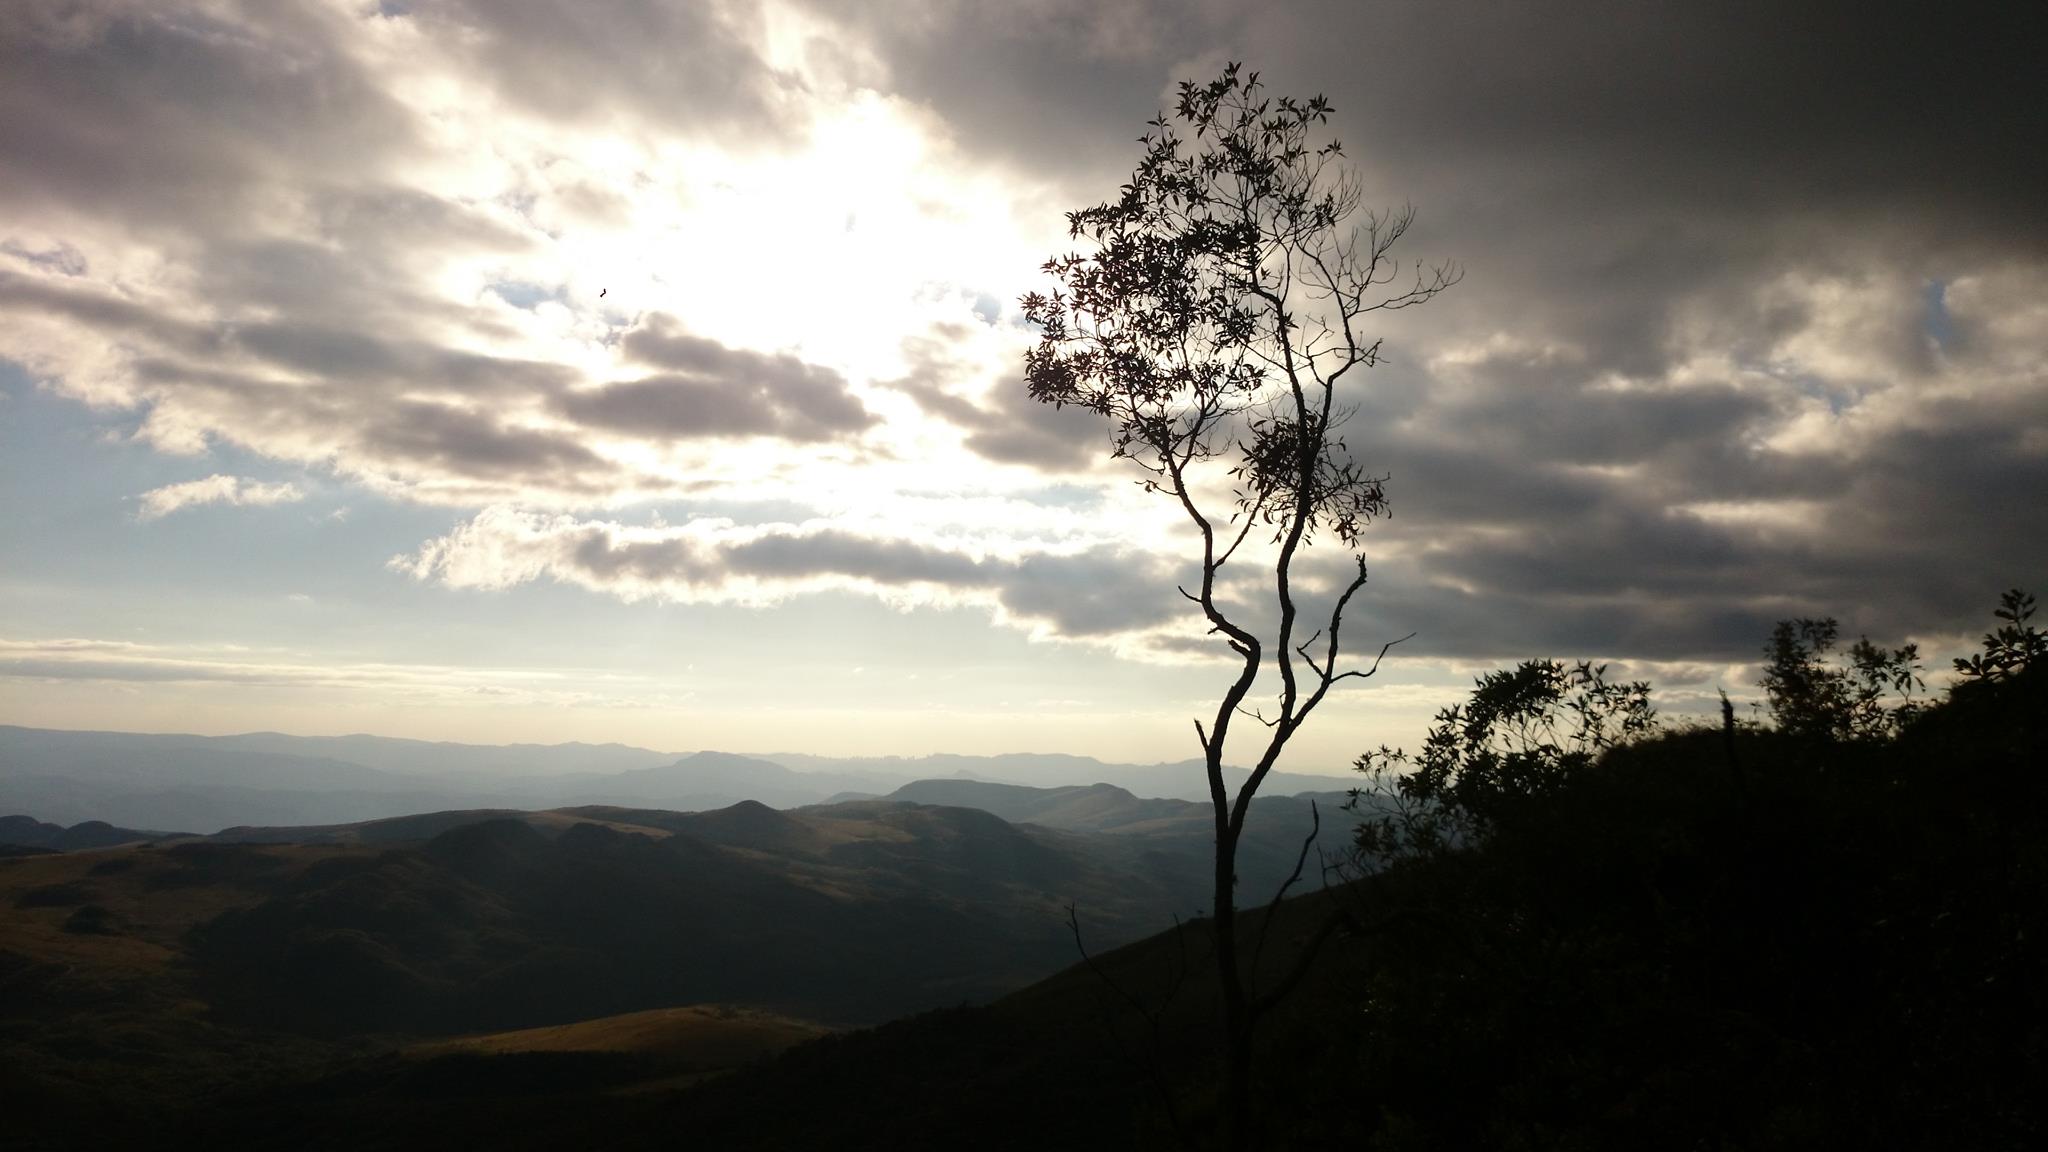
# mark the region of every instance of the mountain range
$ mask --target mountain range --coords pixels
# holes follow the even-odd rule
[[[1202,803],[1099,784],[1043,788],[941,775],[873,796],[776,809],[754,800],[697,812],[614,804],[445,810],[315,826],[240,826],[201,836],[7,818],[0,832],[36,843],[0,856],[0,1073],[9,1151],[81,1148],[652,1147],[1065,1148],[1201,1147],[1220,1121],[1218,952],[1204,904],[1211,819]],[[1393,845],[1393,861],[1348,860],[1355,879],[1272,905],[1308,827],[1341,854],[1353,818],[1314,795],[1255,800],[1239,865],[1239,966],[1266,1015],[1253,1047],[1252,1126],[1268,1147],[2035,1147],[2043,1130],[2048,780],[2038,770],[2048,704],[2039,667],[1955,689],[1886,739],[1839,740],[1752,726],[1668,730],[1563,773],[1483,792],[1484,837]],[[681,758],[685,781],[757,777],[748,761]]]
[[[535,810],[453,810],[315,827],[239,826],[205,836],[9,819],[0,829],[44,847],[0,862],[0,1072],[30,1088],[56,1131],[89,1121],[105,1131],[108,1094],[149,1109],[394,1045],[517,1029],[549,1036],[665,1031],[676,1006],[744,1005],[787,1043],[825,1028],[869,1025],[919,1011],[987,1001],[1073,964],[1078,945],[1102,951],[1203,915],[1212,829],[1203,803],[1138,797],[1108,784],[1044,790],[968,779],[915,781],[886,796],[777,810],[752,799],[702,812],[601,805]],[[1295,864],[1312,798],[1256,801],[1240,863],[1247,901],[1268,899]],[[703,1029],[740,1027],[709,1007],[684,1014],[681,1050],[702,1051]],[[708,759],[703,777],[754,770],[740,758]],[[432,1064],[457,1066],[475,1046],[463,1041]],[[1322,825],[1332,848],[1343,839],[1334,817]],[[524,1040],[477,1042],[493,1052]]]
[[[839,759],[793,754],[739,755],[709,750],[683,755],[613,744],[491,746],[437,743],[370,736],[304,737],[265,733],[218,737],[67,731],[0,726],[0,813],[20,813],[66,825],[87,821],[207,833],[238,825],[283,826],[343,824],[450,809],[545,809],[591,804],[706,811],[750,800],[778,808],[889,794],[921,778],[948,777],[1044,788],[1104,784],[1147,798],[1206,800],[1206,783],[1199,763],[1112,764],[1084,757],[1032,754]],[[1316,774],[1274,773],[1262,788],[1265,795],[1343,790],[1349,779]]]

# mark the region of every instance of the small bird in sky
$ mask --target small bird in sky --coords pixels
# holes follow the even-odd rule
[[[609,289],[601,289],[599,294],[600,298],[603,298],[608,290]]]

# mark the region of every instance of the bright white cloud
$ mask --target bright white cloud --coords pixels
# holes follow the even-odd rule
[[[137,514],[140,520],[154,520],[191,506],[219,503],[240,506],[258,506],[297,502],[304,499],[304,493],[296,484],[289,482],[265,483],[228,475],[215,474],[204,478],[165,486],[145,492],[137,498],[142,505]]]

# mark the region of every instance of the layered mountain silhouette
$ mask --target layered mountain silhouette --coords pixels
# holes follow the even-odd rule
[[[177,834],[115,827],[102,821],[84,821],[68,827],[38,820],[26,815],[0,816],[0,846],[47,849],[60,852],[102,848],[181,835]]]
[[[609,745],[487,748],[361,739],[155,737],[0,728],[0,813],[0,839],[18,842],[0,861],[0,1075],[25,1090],[16,1130],[154,1137],[154,1117],[247,1085],[319,1082],[323,1099],[421,1101],[449,1092],[585,1093],[703,1075],[703,1051],[765,1054],[826,1030],[987,1001],[1059,971],[1077,958],[1070,908],[1090,949],[1109,949],[1205,912],[1214,821],[1206,801],[1144,796],[1116,782],[1146,771],[1072,759],[1027,757],[895,762],[946,768],[952,777],[927,779],[713,752],[676,756]],[[1311,799],[1276,796],[1255,803],[1239,863],[1245,901],[1263,902],[1294,866]],[[1084,772],[1085,784],[1033,788],[1014,779],[1049,770]],[[356,1070],[330,1074],[336,1060],[401,1049]],[[562,1048],[633,1036],[633,1053]]]
[[[125,827],[186,829],[206,833],[236,826],[336,825],[453,809],[537,810],[596,803],[677,810],[715,810],[747,799],[784,809],[845,798],[882,796],[916,780],[943,777],[1042,787],[1108,783],[1140,796],[1205,801],[1207,785],[1199,762],[1127,766],[1072,756],[1028,755],[842,759],[780,754],[753,757],[706,750],[686,756],[620,745],[463,745],[361,736],[309,738],[266,733],[219,737],[64,731],[0,726],[0,813],[25,813],[66,825],[94,819]],[[1263,792],[1274,795],[1345,787],[1344,778],[1282,773],[1270,777]]]
[[[1094,945],[1108,948],[1202,911],[1210,830],[1187,801],[1145,801],[1105,785],[1064,791],[941,781],[908,785],[905,795],[940,793],[1040,818],[1015,823],[981,807],[880,798],[780,811],[752,800],[701,813],[605,806],[535,811],[463,810],[310,828],[250,827],[34,865],[49,877],[21,888],[19,907],[93,907],[93,935],[137,937],[172,950],[180,973],[223,1018],[323,1036],[365,1031],[433,1034],[526,1027],[685,1003],[740,1001],[823,1022],[858,1023],[990,996],[1061,968],[1076,957],[1066,912],[1073,906]],[[1248,893],[1271,888],[1290,868],[1306,822],[1286,819],[1302,801],[1273,801],[1257,808],[1243,859]],[[166,892],[194,908],[181,924]]]

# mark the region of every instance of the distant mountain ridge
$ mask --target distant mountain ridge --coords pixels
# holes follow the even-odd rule
[[[793,808],[851,796],[884,796],[921,778],[950,777],[1041,788],[1107,783],[1137,796],[1203,801],[1208,793],[1200,763],[1117,765],[1085,757],[1045,754],[903,758],[839,758],[778,754],[758,757],[706,750],[682,756],[623,745],[467,745],[364,736],[300,737],[267,732],[220,737],[69,731],[0,726],[0,813],[18,812],[66,825],[95,820],[135,828],[182,828],[207,833],[233,827],[289,827],[338,825],[448,810],[538,810],[596,804],[678,810],[718,810],[749,799],[776,808]],[[1262,790],[1267,796],[1343,788],[1342,778],[1275,772]]]
[[[594,744],[587,743],[484,745],[355,734],[330,737],[301,737],[268,731],[216,738],[244,749],[294,755],[323,755],[393,773],[435,775],[487,774],[533,776],[615,773],[675,759],[681,754],[614,743]]]
[[[30,874],[11,867],[15,918],[45,916],[41,935],[144,936],[187,957],[199,996],[233,1019],[319,1034],[385,1030],[435,1033],[526,1027],[692,1002],[746,1002],[829,1022],[860,1023],[995,995],[1073,962],[1065,909],[1079,909],[1092,942],[1108,948],[1200,912],[1206,889],[1207,833],[1197,821],[1127,821],[1128,832],[1077,831],[1010,821],[975,807],[882,799],[777,810],[753,800],[702,813],[608,807],[516,812],[455,810],[340,826],[246,829],[51,858]],[[1244,876],[1249,889],[1269,891],[1290,862],[1299,830],[1274,825],[1249,833]],[[17,817],[4,823],[47,838],[63,831]],[[183,928],[164,919],[211,909],[209,916]],[[1105,788],[1081,790],[1124,803]]]
[[[1155,833],[1194,824],[1204,836],[1213,830],[1213,809],[1208,801],[1138,797],[1125,789],[1109,784],[1040,788],[961,779],[918,780],[891,793],[886,799],[982,809],[1014,823],[1031,823],[1075,831]],[[1341,790],[1287,796],[1267,794],[1253,799],[1253,810],[1262,816],[1284,814],[1306,829],[1309,823],[1308,802],[1315,801],[1331,813],[1349,797]]]
[[[852,773],[864,772],[913,780],[953,777],[1044,788],[1101,783],[1115,784],[1140,797],[1207,801],[1208,792],[1205,764],[1199,759],[1145,764],[1110,763],[1086,756],[1044,753],[1011,753],[981,756],[948,753],[917,757],[863,757],[835,758],[793,753],[761,753],[754,757],[800,770],[827,769]],[[1278,771],[1270,773],[1262,783],[1261,794],[1285,794],[1348,789],[1349,776]],[[1226,782],[1235,790],[1250,774],[1246,768],[1226,766]]]
[[[178,836],[183,834],[115,827],[102,821],[86,821],[67,827],[41,821],[26,815],[0,815],[0,845],[41,848],[63,851],[89,850]]]

